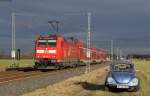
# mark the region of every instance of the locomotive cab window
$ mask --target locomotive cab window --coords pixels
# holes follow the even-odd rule
[[[38,45],[41,46],[46,46],[47,44],[47,40],[38,40]]]
[[[56,47],[56,40],[48,40],[48,46]]]

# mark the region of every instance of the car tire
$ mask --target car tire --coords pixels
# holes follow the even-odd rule
[[[132,92],[136,89],[134,88],[129,88],[128,91],[130,92]]]
[[[135,87],[133,88],[129,88],[128,91],[131,92],[136,92],[141,88],[139,87]]]
[[[109,91],[109,87],[105,86],[104,89],[105,91]]]
[[[105,91],[109,91],[108,92],[113,90],[113,89],[107,86],[105,86]]]
[[[132,91],[136,92],[140,90],[140,86],[139,86],[133,89],[135,90]]]

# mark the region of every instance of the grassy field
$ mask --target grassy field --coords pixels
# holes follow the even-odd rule
[[[46,87],[46,88],[39,89],[29,93],[28,93],[23,96],[150,96],[150,61],[138,60],[133,60],[132,63],[133,61],[136,65],[137,72],[141,80],[141,87],[139,91],[137,92],[129,92],[125,91],[113,92],[106,91],[104,87],[104,79],[101,78],[104,78],[107,72],[108,71],[104,71],[104,69],[97,70],[94,72],[88,73],[91,75],[83,75],[71,78],[54,85]],[[88,83],[83,83],[86,81]],[[81,82],[77,84],[76,84],[77,82]],[[98,82],[99,82],[99,84],[95,83]],[[69,91],[66,91],[67,90]]]
[[[140,60],[133,60],[133,61],[136,65],[136,69],[140,71],[138,72],[141,79],[141,88],[144,95],[145,96],[150,96],[150,61]]]
[[[136,64],[136,69],[142,72],[142,71],[146,73],[146,74],[150,74],[150,61],[142,60],[133,60],[132,62]]]
[[[91,94],[87,94],[86,96],[150,96],[150,61],[142,60],[132,60],[132,62],[136,65],[136,69],[139,76],[141,80],[141,89],[137,92],[109,92],[105,90],[104,90],[103,86],[99,87],[101,86],[100,85],[94,82],[99,82],[100,79],[98,78],[102,78],[105,77],[107,71],[104,71],[104,69],[99,69],[101,70],[90,73],[92,75],[87,76],[85,75],[68,79],[67,81],[63,81],[57,84],[52,85],[54,86],[49,86],[45,88],[34,91],[24,96],[39,96],[40,93],[40,96],[59,96],[60,94],[64,94],[61,96],[76,96],[75,93],[80,93],[81,90],[81,93],[86,93],[84,92],[89,91],[87,92]],[[77,85],[75,83],[81,81],[87,81],[88,83],[91,82],[91,84],[89,84],[87,85],[93,86],[93,85],[94,84],[96,84],[96,86],[95,85],[94,86],[95,87],[98,87],[94,90],[87,90],[88,89],[83,88],[83,86]],[[34,61],[30,59],[23,59],[25,60],[21,60],[19,64],[21,65],[19,66],[31,66],[35,63],[32,62]],[[11,60],[0,60],[0,67],[9,67],[11,63]],[[61,89],[69,90],[71,91],[65,91]],[[100,80],[102,81],[104,81],[105,80]],[[104,85],[103,84],[103,83],[100,84]],[[94,88],[92,86],[92,89]],[[51,94],[48,93],[50,92]],[[92,82],[91,81],[92,79]],[[69,82],[71,83],[68,83]]]
[[[99,91],[91,92],[93,93],[87,96],[150,96],[150,61],[140,60],[133,60],[131,61],[135,64],[138,75],[139,76],[141,81],[140,84],[141,82],[141,87],[139,91],[137,92],[123,92],[125,91],[121,92],[111,92],[103,91],[97,90]]]
[[[19,67],[21,67],[32,66],[34,63],[35,62],[31,59],[23,59],[19,61],[15,61],[15,63],[19,65]],[[6,68],[10,67],[13,63],[11,59],[0,59],[0,68]]]

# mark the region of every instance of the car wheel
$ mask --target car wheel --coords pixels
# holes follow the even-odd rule
[[[130,92],[132,92],[136,89],[134,88],[129,88],[128,91]]]
[[[105,91],[109,91],[109,87],[105,86],[104,89]]]
[[[132,91],[136,92],[140,90],[140,86],[139,86],[133,89],[135,90]]]
[[[133,92],[137,92],[140,88],[139,87],[135,87],[133,88],[129,88],[128,91]]]
[[[109,91],[107,92],[112,91],[112,88],[111,88],[107,86],[105,86],[105,91]]]

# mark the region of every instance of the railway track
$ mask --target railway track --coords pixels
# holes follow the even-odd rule
[[[39,72],[27,72],[29,73],[21,72],[17,72],[10,74],[0,75],[0,83],[4,83],[10,81],[23,78],[34,76],[43,74],[45,73]]]
[[[60,72],[64,70],[69,70],[67,71],[71,70],[75,70],[72,68],[65,68],[67,69],[57,70],[50,70],[45,72],[37,71],[39,70],[31,71],[26,71],[28,72],[14,70],[8,71],[0,72],[0,84],[6,83],[10,81],[17,80],[25,78],[30,78],[31,77],[44,75],[52,73],[53,75],[55,72],[59,72],[60,70]],[[81,66],[79,67],[83,67],[85,66]],[[107,63],[109,62],[104,62]]]
[[[0,96],[20,96],[25,93],[29,92],[33,90],[45,87],[48,85],[52,85],[68,78],[75,77],[73,76],[78,76],[82,74],[84,74],[86,68],[85,66],[81,66],[81,67],[74,68],[70,68],[59,70],[52,70],[45,72],[37,71],[30,71],[26,72],[22,71],[12,71],[0,72]],[[107,62],[106,62],[105,63],[92,65],[91,67],[91,71],[97,69],[102,68],[109,65],[107,64],[111,64]]]

